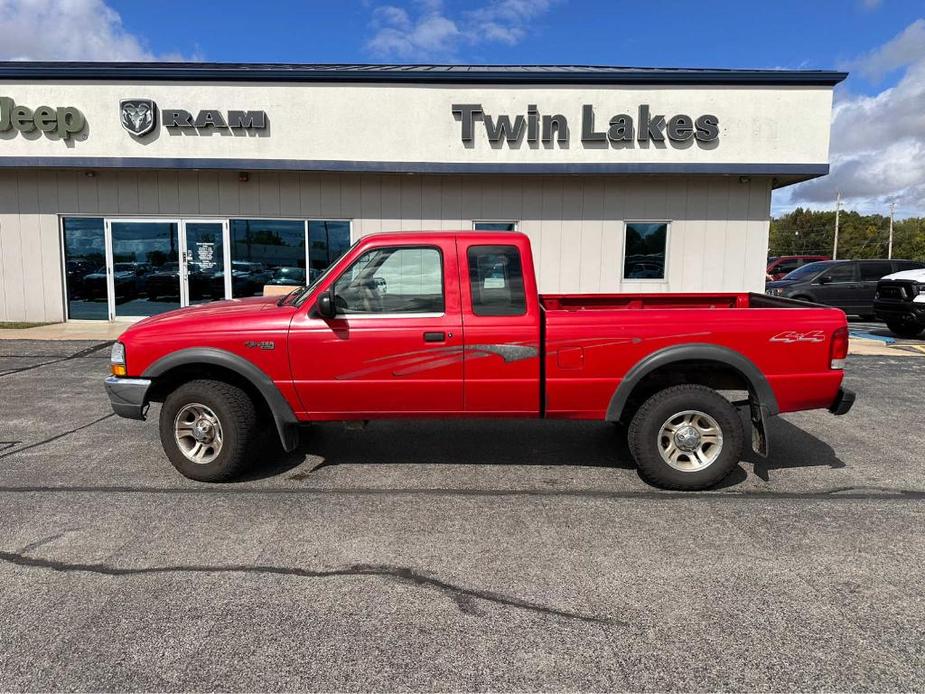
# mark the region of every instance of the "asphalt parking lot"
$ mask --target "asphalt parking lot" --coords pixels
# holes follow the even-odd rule
[[[774,420],[769,459],[750,457],[714,492],[676,495],[657,491],[639,481],[619,431],[600,423],[488,422],[382,422],[357,432],[332,423],[307,429],[297,454],[265,462],[244,481],[219,486],[193,483],[177,475],[160,450],[155,421],[135,422],[112,417],[102,386],[109,351],[97,343],[0,341],[0,690],[788,690],[923,690],[925,684],[925,429],[922,425],[925,357],[850,357],[847,384],[859,394],[854,411],[842,418],[815,411]]]

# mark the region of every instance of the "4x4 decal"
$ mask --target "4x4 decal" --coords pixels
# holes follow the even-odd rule
[[[769,342],[797,343],[795,342],[813,342],[817,343],[826,341],[826,337],[823,331],[816,330],[806,332],[788,331],[782,332],[770,338]]]

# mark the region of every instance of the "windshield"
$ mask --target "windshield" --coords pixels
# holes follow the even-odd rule
[[[832,262],[815,262],[804,265],[792,271],[782,278],[784,280],[798,280],[807,278],[831,266]]]

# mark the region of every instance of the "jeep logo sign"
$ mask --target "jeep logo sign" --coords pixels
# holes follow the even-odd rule
[[[0,97],[0,132],[4,132],[12,129],[24,134],[38,131],[50,136],[54,135],[63,140],[83,131],[86,125],[86,120],[82,112],[76,108],[71,106],[61,107],[39,106],[33,110],[25,106],[15,104],[14,99],[7,97]]]
[[[195,117],[191,111],[185,109],[165,108],[160,111],[162,126],[168,128],[188,128],[197,133],[207,128],[240,130],[244,129],[263,130],[267,128],[267,114],[261,110],[248,111],[242,110],[230,110],[226,112],[213,109],[201,109]],[[156,127],[158,116],[158,106],[152,99],[124,99],[120,103],[120,120],[124,128],[133,135],[140,137],[152,131]]]

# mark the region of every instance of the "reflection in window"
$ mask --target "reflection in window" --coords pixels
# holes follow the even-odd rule
[[[631,222],[626,224],[626,231],[624,261],[624,279],[665,279],[665,264],[668,223],[647,223]]]
[[[520,256],[516,246],[472,246],[467,251],[473,312],[479,316],[507,316],[522,315],[526,313],[526,300]]]
[[[278,220],[239,220],[230,221],[232,269],[232,296],[236,298],[262,295],[264,286],[282,269],[288,269],[291,274],[298,269],[305,270],[305,225],[304,221]]]
[[[103,218],[65,218],[63,222],[66,281],[67,315],[69,319],[87,319],[108,320],[107,286],[106,281],[104,229]]]
[[[344,221],[310,220],[308,224],[309,234],[309,281],[313,281],[348,250],[351,244],[350,239],[350,222]]]
[[[477,231],[516,231],[516,222],[486,222],[474,222],[473,229]]]
[[[364,253],[338,278],[334,285],[335,301],[339,313],[354,314],[385,313],[439,313],[444,311],[443,278],[442,263],[439,251],[433,248],[379,248]]]

